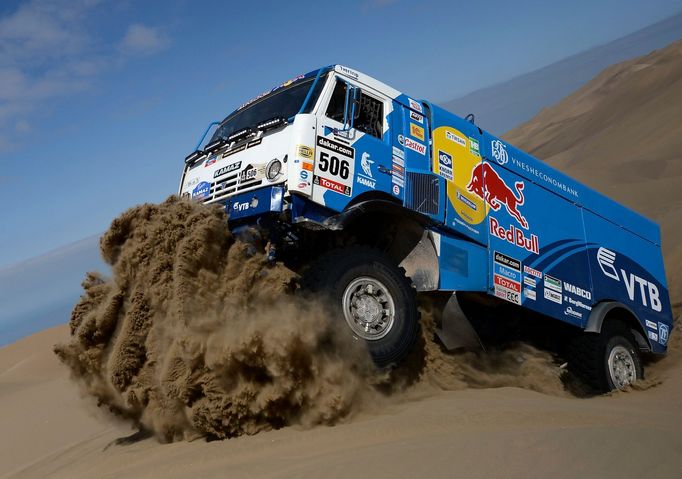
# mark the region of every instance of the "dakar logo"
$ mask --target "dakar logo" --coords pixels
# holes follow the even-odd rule
[[[515,186],[516,192],[509,187],[493,168],[489,163],[480,163],[473,169],[471,179],[466,189],[483,199],[495,212],[500,209],[501,204],[504,204],[509,214],[515,218],[524,229],[528,229],[528,224],[525,218],[520,212],[518,207],[524,204],[525,198],[523,193],[524,183],[520,181],[515,182]]]
[[[508,161],[508,155],[504,143],[499,140],[495,140],[491,142],[492,156],[500,165],[505,165]]]

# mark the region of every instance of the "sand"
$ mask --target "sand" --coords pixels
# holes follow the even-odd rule
[[[294,420],[282,429],[261,428],[257,434],[212,441],[190,434],[173,443],[162,443],[158,434],[112,443],[137,431],[130,424],[143,421],[140,416],[124,421],[95,406],[92,396],[84,396],[69,376],[69,371],[52,351],[52,346],[69,342],[69,326],[59,326],[0,349],[0,477],[28,477],[340,477],[680,477],[682,473],[682,354],[677,333],[672,334],[670,355],[660,362],[649,366],[647,382],[633,390],[584,400],[550,390],[530,390],[523,371],[494,376],[495,382],[476,384],[469,379],[452,387],[428,380],[388,400],[355,408],[334,419],[333,426]],[[663,223],[664,248],[674,304],[681,305],[680,286],[682,254],[677,242],[681,228],[682,182],[680,178],[682,71],[682,44],[678,43],[660,52],[610,68],[564,102],[542,112],[537,118],[508,135],[511,140],[560,168]],[[531,364],[537,357],[522,356],[522,362]]]

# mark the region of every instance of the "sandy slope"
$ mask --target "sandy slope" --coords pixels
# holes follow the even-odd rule
[[[593,399],[558,398],[515,388],[446,392],[425,391],[406,402],[389,405],[381,412],[359,416],[342,425],[304,430],[294,427],[231,440],[206,443],[202,440],[162,445],[154,439],[104,449],[112,440],[132,433],[125,425],[111,421],[78,394],[49,346],[66,338],[67,328],[58,326],[0,350],[0,476],[5,477],[161,477],[165,479],[188,477],[368,477],[454,477],[463,473],[468,477],[613,477],[618,476],[679,477],[682,465],[682,370],[678,362],[658,365],[663,384],[652,389]]]
[[[201,440],[163,445],[153,439],[105,448],[112,440],[132,433],[125,425],[112,420],[80,396],[50,347],[67,339],[67,328],[58,326],[0,350],[0,476],[5,477],[351,477],[593,477],[680,477],[682,473],[682,356],[676,335],[669,358],[649,368],[650,381],[662,383],[650,389],[591,399],[558,398],[516,388],[504,388],[447,392],[424,390],[405,401],[382,405],[377,412],[353,417],[343,425],[305,430],[295,427],[230,440],[207,443]],[[676,44],[664,51],[611,68],[575,94],[509,135],[511,140],[592,185],[663,222],[668,270],[673,282],[673,301],[679,304],[681,250],[676,241],[682,231],[682,186],[679,153],[682,149],[682,44]]]

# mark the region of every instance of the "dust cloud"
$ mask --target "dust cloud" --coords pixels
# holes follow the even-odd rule
[[[381,402],[406,400],[407,392],[424,385],[441,390],[511,386],[523,387],[550,394],[564,395],[560,371],[550,355],[525,345],[489,355],[446,354],[433,339],[433,324],[427,307],[422,313],[423,339],[413,358],[395,371],[376,371],[362,343],[353,339],[339,321],[330,321],[330,309],[297,292],[297,276],[281,264],[266,263],[263,244],[237,241],[227,228],[227,219],[222,208],[204,206],[172,196],[159,205],[147,204],[130,209],[115,220],[100,241],[102,257],[113,267],[111,279],[90,272],[83,283],[84,293],[70,316],[70,342],[55,346],[55,352],[87,394],[95,398],[99,406],[153,433],[163,442],[199,437],[227,438],[295,424],[307,426],[336,424]]]

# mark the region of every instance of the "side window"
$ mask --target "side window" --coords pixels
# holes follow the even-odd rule
[[[354,127],[358,130],[382,140],[383,132],[383,120],[384,116],[383,107],[383,102],[368,95],[361,90],[359,110],[355,112]],[[337,81],[326,112],[326,116],[339,122],[343,122],[344,109],[347,84],[342,81]]]

